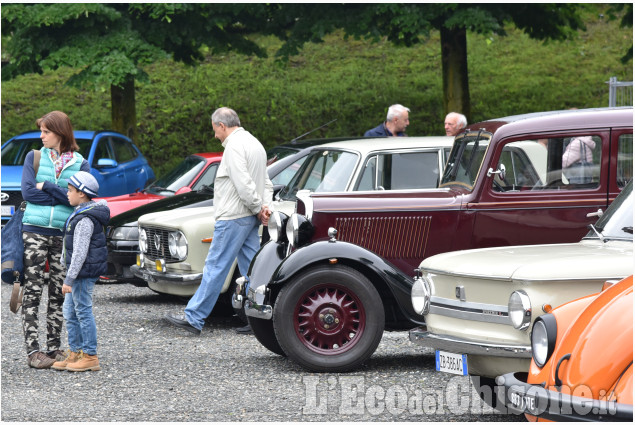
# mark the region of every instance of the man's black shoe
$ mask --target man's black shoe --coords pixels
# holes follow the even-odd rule
[[[247,326],[236,328],[235,331],[240,334],[249,334],[253,333],[251,328],[249,324],[245,325]]]
[[[169,313],[165,315],[166,320],[167,320],[173,324],[186,330],[197,335],[200,335],[201,331],[190,324],[187,320],[184,314],[180,314],[178,315]]]

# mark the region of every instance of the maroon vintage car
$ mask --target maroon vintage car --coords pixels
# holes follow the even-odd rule
[[[234,308],[244,303],[247,316],[258,340],[271,351],[288,356],[307,369],[318,371],[344,371],[357,367],[375,351],[384,330],[404,330],[414,327],[421,319],[413,310],[410,300],[413,272],[424,258],[439,253],[470,248],[578,241],[631,178],[633,169],[632,108],[596,109],[546,112],[507,117],[473,124],[457,136],[438,189],[317,194],[303,197],[299,194],[295,213],[290,218],[275,212],[269,223],[270,242],[263,246],[252,262],[248,276],[241,279],[234,301]]]

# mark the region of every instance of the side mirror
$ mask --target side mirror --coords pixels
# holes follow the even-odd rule
[[[487,176],[489,177],[495,174],[498,174],[501,179],[504,180],[506,176],[506,167],[502,163],[498,165],[498,169],[495,171],[490,167],[487,172]]]
[[[190,192],[193,190],[188,186],[183,186],[175,192],[176,195],[184,193]]]
[[[100,158],[97,163],[97,167],[102,168],[114,168],[118,166],[118,164],[115,160],[107,158]]]

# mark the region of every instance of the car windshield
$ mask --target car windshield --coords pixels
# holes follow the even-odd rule
[[[633,182],[631,181],[611,204],[607,210],[583,239],[597,239],[602,238],[604,241],[609,240],[620,240],[633,241],[633,204],[634,202],[632,190]]]
[[[295,201],[297,192],[301,190],[308,190],[312,192],[334,192],[346,190],[349,182],[355,170],[358,156],[353,153],[334,150],[316,150],[310,154],[296,173],[287,186],[280,191],[279,196],[281,200]]]
[[[472,190],[492,135],[483,131],[465,133],[464,137],[456,138],[453,147],[439,187],[445,187],[453,185],[458,185],[466,188]]]
[[[2,149],[1,156],[1,165],[15,165],[20,166],[24,165],[25,158],[28,152],[32,150],[40,150],[43,146],[40,138],[25,138],[23,139],[15,139],[6,144]],[[79,151],[85,158],[88,156],[91,140],[87,139],[76,139],[80,149]]]
[[[203,158],[196,156],[189,156],[166,174],[156,180],[146,188],[146,192],[154,194],[158,194],[166,192],[174,193],[182,187],[189,185],[205,166],[205,161]]]

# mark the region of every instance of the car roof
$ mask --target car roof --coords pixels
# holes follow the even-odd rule
[[[618,107],[616,108],[600,108],[578,109],[538,112],[511,116],[484,121],[468,125],[466,129],[471,132],[483,129],[492,133],[496,132],[502,137],[515,134],[521,134],[531,132],[536,133],[567,130],[602,128],[613,128],[617,127],[632,128],[633,122],[633,107]]]
[[[202,157],[206,159],[218,159],[222,157],[223,153],[221,152],[205,152],[201,153],[195,153],[188,156],[198,156]]]
[[[98,133],[105,132],[121,134],[115,131],[107,130],[100,131],[84,130],[74,130],[73,132],[76,139],[91,139]],[[20,134],[12,138],[16,140],[25,139],[40,138],[41,131],[37,130],[27,131]]]
[[[391,137],[371,138],[349,139],[333,142],[326,143],[312,148],[315,149],[340,149],[353,150],[362,154],[366,154],[377,150],[396,149],[411,149],[423,147],[452,147],[454,138],[447,136],[427,136],[425,137]]]

